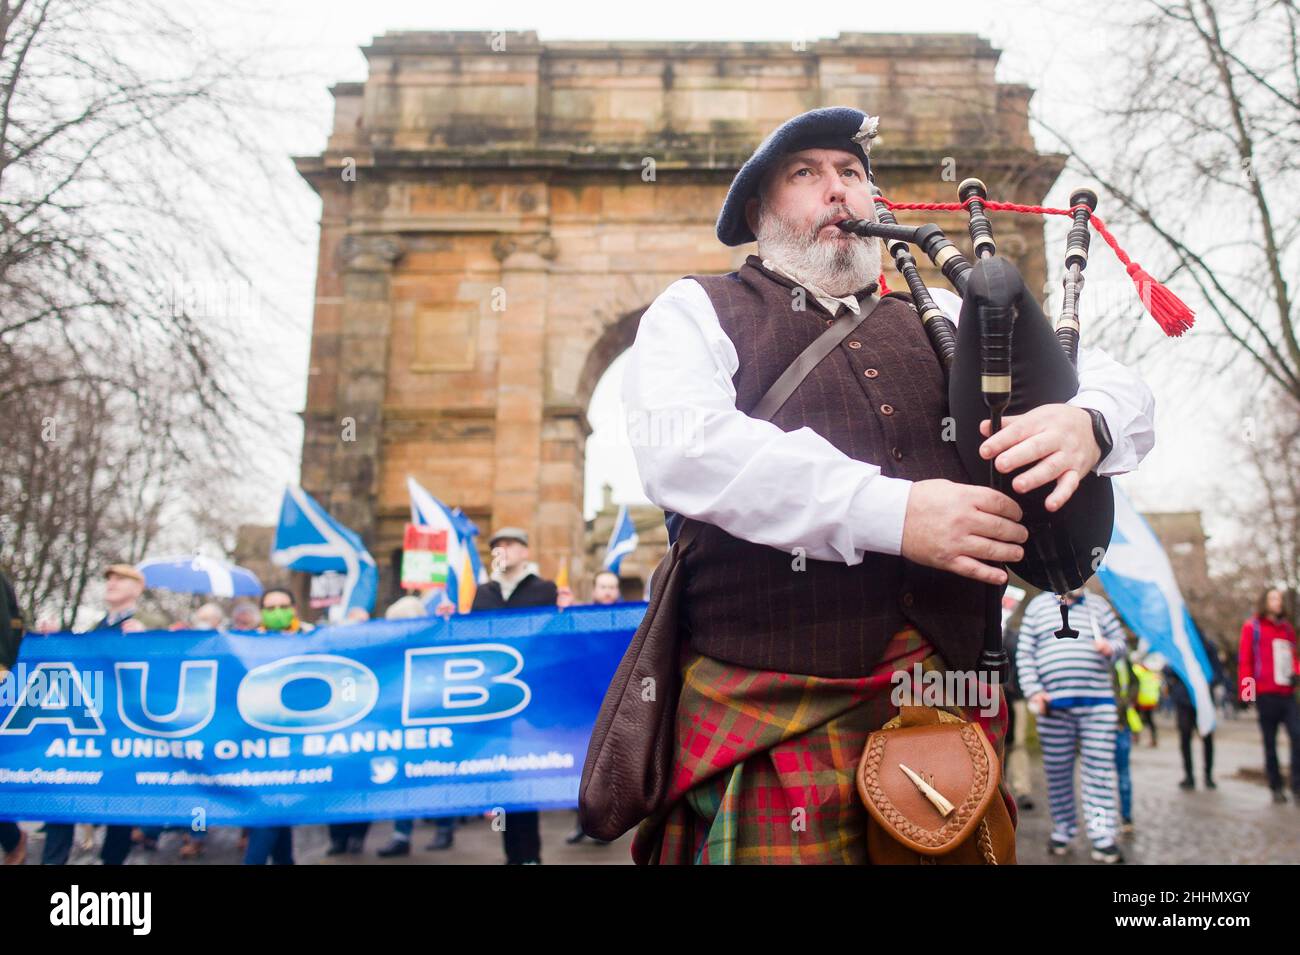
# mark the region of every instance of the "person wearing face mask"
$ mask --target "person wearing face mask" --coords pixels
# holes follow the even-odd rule
[[[491,580],[477,590],[470,612],[522,607],[557,607],[558,593],[555,583],[542,579],[537,572],[537,565],[530,560],[528,532],[516,527],[505,527],[497,530],[490,539],[492,562]],[[506,813],[503,838],[507,864],[540,864],[541,844],[538,813],[534,810]]]
[[[277,865],[294,865],[292,831],[292,826],[250,827],[247,836],[247,844],[244,865],[264,865],[269,861]],[[298,619],[294,597],[289,591],[281,588],[272,588],[263,593],[261,603],[261,625],[258,632],[273,634],[296,634],[308,631],[312,628]]]
[[[262,595],[259,632],[269,632],[289,634],[311,631],[313,627],[299,618],[294,597],[289,591],[282,588],[271,588]]]

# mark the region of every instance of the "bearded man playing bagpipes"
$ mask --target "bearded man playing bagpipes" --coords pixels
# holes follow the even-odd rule
[[[585,765],[579,813],[586,831],[610,839],[640,822],[632,852],[639,863],[1013,863],[1015,805],[999,781],[1006,705],[996,684],[1002,670],[1000,601],[1009,566],[1036,585],[1064,594],[1094,572],[1113,520],[1108,476],[1133,470],[1153,445],[1154,397],[1133,373],[1097,350],[1080,349],[1076,378],[1071,356],[1092,194],[1072,200],[1070,307],[1061,346],[1011,264],[998,257],[985,210],[1007,207],[988,199],[977,180],[964,185],[978,260],[975,268],[934,228],[900,227],[871,180],[868,152],[877,121],[856,109],[837,107],[802,113],[773,132],[738,171],[717,221],[717,236],[727,246],[758,245],[736,273],[685,277],[660,294],[641,319],[623,386],[629,422],[653,422],[643,435],[678,434],[676,441],[632,440],[645,494],[669,514],[671,551],[652,579],[651,605],[606,698]],[[996,706],[898,696],[909,674],[955,669],[994,682]],[[927,250],[965,295],[925,289],[908,251],[909,240]],[[883,235],[913,294],[884,291],[879,238]],[[1062,639],[1074,635],[1063,612]]]

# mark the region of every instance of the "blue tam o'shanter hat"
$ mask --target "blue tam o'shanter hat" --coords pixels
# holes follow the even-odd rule
[[[772,132],[758,147],[740,169],[732,183],[716,224],[716,233],[720,241],[729,246],[736,246],[757,240],[745,218],[745,203],[755,196],[765,175],[775,161],[787,154],[813,148],[835,149],[850,152],[859,158],[866,172],[870,175],[870,166],[867,154],[880,120],[852,107],[829,107],[811,110],[789,120]]]

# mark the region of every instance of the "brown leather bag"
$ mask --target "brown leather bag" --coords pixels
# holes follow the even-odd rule
[[[587,834],[611,842],[659,810],[666,799],[676,748],[675,720],[681,684],[680,665],[687,642],[680,619],[682,593],[686,581],[683,559],[703,525],[689,520],[653,574],[650,604],[611,682],[594,725],[583,768],[579,794],[579,824]],[[878,295],[863,301],[859,314],[847,312],[830,324],[784,371],[747,414],[760,420],[770,420],[813,368],[828,355],[873,312],[880,300]]]
[[[651,577],[652,591],[648,609],[616,671],[597,718],[584,763],[579,795],[579,825],[589,835],[608,841],[614,841],[658,809],[666,799],[676,747],[675,724],[681,685],[680,658],[685,641],[678,630],[685,569],[682,561],[702,526],[689,520]]]
[[[899,715],[869,735],[857,771],[857,790],[868,811],[867,846],[870,864],[1015,864],[1015,834],[1010,814],[1000,794],[1000,763],[983,729],[943,710],[921,706],[902,706]]]

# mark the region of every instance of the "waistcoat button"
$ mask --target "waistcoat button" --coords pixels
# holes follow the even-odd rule
[[[892,405],[888,404],[881,404],[880,410],[883,415],[889,416],[894,413],[894,409]]]
[[[865,376],[870,379],[875,379],[879,373],[877,369],[873,368],[869,368],[864,371]]]
[[[902,460],[903,456],[903,452],[898,448],[896,447],[891,450],[891,453],[895,460]]]
[[[914,596],[911,592],[902,594],[902,604],[906,607],[912,607],[914,602]]]
[[[848,341],[848,347],[852,349],[859,349],[862,347],[861,342],[856,340]]]

